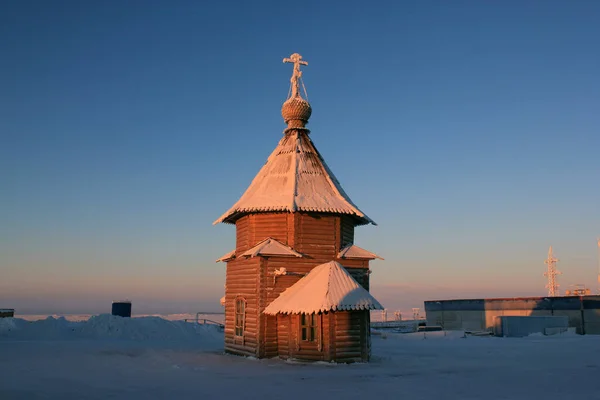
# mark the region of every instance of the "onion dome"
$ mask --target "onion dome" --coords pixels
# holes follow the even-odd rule
[[[298,95],[290,98],[284,102],[281,111],[283,119],[288,126],[288,128],[304,127],[307,123],[312,113],[312,109],[309,103]]]

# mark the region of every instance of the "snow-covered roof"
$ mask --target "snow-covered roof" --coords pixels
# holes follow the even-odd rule
[[[295,251],[290,247],[272,238],[267,238],[248,250],[241,254],[240,257],[253,257],[261,255],[262,256],[289,256],[302,257],[303,255]]]
[[[213,224],[222,222],[233,223],[241,214],[255,212],[268,212],[281,211],[294,212],[298,211],[313,212],[322,212],[351,215],[356,217],[358,224],[376,224],[358,208],[344,191],[341,186],[308,136],[307,131],[300,129],[290,131],[281,140],[264,165],[240,199]]]
[[[227,253],[215,261],[218,262],[226,262],[231,260],[235,258],[236,257],[235,252],[236,251],[235,249]]]
[[[373,259],[378,258],[382,260],[384,259],[377,255],[355,245],[349,245],[342,249],[338,254],[337,258],[348,259]]]
[[[349,274],[342,265],[334,260],[316,267],[292,286],[285,290],[281,295],[265,308],[264,313],[272,315],[279,313],[314,313],[328,311],[353,310],[372,310],[383,309],[382,305]]]

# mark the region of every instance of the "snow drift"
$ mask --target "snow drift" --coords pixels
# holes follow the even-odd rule
[[[136,340],[196,340],[201,338],[206,339],[222,340],[222,336],[217,326],[209,325],[202,325],[180,321],[171,321],[158,317],[123,318],[106,314],[102,314],[83,321],[70,321],[62,317],[57,318],[51,317],[42,320],[30,321],[17,318],[0,318],[0,338],[5,338],[25,340],[55,340],[78,339],[101,339],[106,338]]]

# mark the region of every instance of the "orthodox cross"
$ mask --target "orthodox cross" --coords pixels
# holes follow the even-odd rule
[[[302,75],[302,71],[300,71],[300,65],[308,65],[307,61],[302,61],[302,57],[299,53],[294,53],[288,58],[284,58],[283,61],[285,63],[293,63],[294,65],[293,74],[291,78],[291,84],[292,92],[291,97],[298,97],[298,92],[299,80]]]

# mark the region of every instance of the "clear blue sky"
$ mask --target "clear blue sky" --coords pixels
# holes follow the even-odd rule
[[[188,312],[218,310],[224,283],[224,266],[213,261],[235,245],[234,227],[211,225],[244,191],[282,135],[281,105],[287,94],[291,67],[281,59],[297,51],[310,63],[303,74],[313,112],[310,125],[313,140],[353,200],[380,226],[357,228],[357,244],[386,258],[373,263],[372,291],[390,310],[422,306],[425,298],[534,295],[544,295],[544,260],[549,244],[555,247],[563,290],[578,282],[596,288],[597,260],[596,238],[600,233],[600,159],[600,52],[600,1],[483,1],[459,1],[204,2],[196,1],[3,1],[0,9],[0,306],[23,312],[107,312],[113,299],[132,297],[135,312]]]

